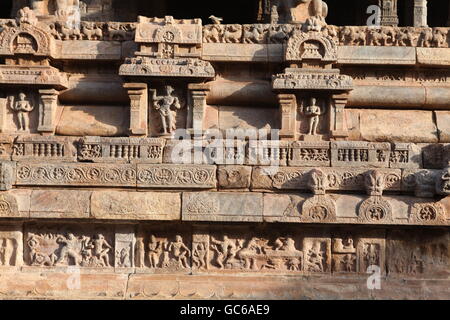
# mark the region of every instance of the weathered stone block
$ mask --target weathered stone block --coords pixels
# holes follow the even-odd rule
[[[365,110],[360,112],[360,120],[361,136],[363,140],[368,141],[398,142],[411,143],[434,143],[438,142],[437,128],[433,118],[433,112],[429,111],[421,111],[397,110],[394,112],[390,110]]]
[[[389,273],[395,276],[408,277],[423,277],[423,275],[431,276],[435,279],[440,278],[448,278],[450,272],[448,266],[450,262],[448,253],[450,240],[449,233],[444,230],[437,229],[435,230],[388,230],[386,243],[387,255],[387,265]]]
[[[262,194],[256,193],[221,193],[223,192],[209,193],[204,192],[200,193],[183,193],[183,200],[182,219],[188,221],[238,221],[259,222],[263,222],[263,199]]]
[[[69,190],[34,190],[31,192],[30,205],[30,218],[90,218],[90,203],[91,191]]]
[[[449,143],[450,141],[450,124],[449,126],[450,118],[450,112],[448,111],[435,111],[437,128],[439,137],[439,142],[444,143]]]
[[[251,175],[252,167],[248,166],[219,166],[218,171],[218,187],[222,189],[246,189],[250,188]]]
[[[398,47],[376,46],[338,46],[338,63],[343,64],[376,64],[399,65],[416,65],[416,48],[412,47]]]
[[[6,190],[10,190],[15,183],[16,181],[16,162],[8,161],[0,161],[0,190],[4,191]]]
[[[100,219],[131,220],[178,220],[181,216],[181,197],[179,193],[136,192],[116,191],[94,191],[91,200],[91,214],[93,218]]]

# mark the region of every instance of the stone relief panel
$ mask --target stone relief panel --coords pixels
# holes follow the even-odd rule
[[[158,227],[143,227],[139,230],[136,241],[136,268],[144,270],[146,269],[156,273],[173,272],[189,272],[192,265],[192,233],[189,227],[176,226],[174,225],[171,226],[162,224]]]
[[[18,267],[22,266],[23,260],[23,242],[21,228],[20,226],[2,225],[4,226],[0,226],[0,267]]]
[[[149,98],[150,102],[149,109],[149,134],[152,136],[171,136],[176,129],[186,128],[187,114],[186,98],[187,96],[186,90],[178,87],[176,89],[172,86],[166,85],[160,88],[150,89]]]
[[[0,111],[1,115],[0,126],[1,133],[11,133],[24,134],[35,133],[37,132],[39,113],[39,107],[40,99],[36,92],[28,90],[18,90],[17,93],[11,91],[7,93],[7,97],[3,99],[0,99]]]
[[[114,233],[111,229],[104,226],[96,225],[48,225],[30,225],[26,227],[25,234],[25,243],[24,258],[26,265],[40,267],[56,267],[60,266],[64,267],[71,266],[97,268],[109,268],[114,266]]]
[[[438,278],[442,277],[447,278],[449,274],[450,253],[449,244],[449,233],[445,230],[440,229],[430,230],[392,230],[388,232],[387,241],[387,261],[389,274],[400,276],[408,276],[419,277],[425,274],[431,277]]]

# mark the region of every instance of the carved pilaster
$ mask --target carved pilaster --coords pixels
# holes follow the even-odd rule
[[[345,116],[345,107],[347,103],[348,99],[348,93],[343,94],[337,94],[332,96],[332,107],[330,111],[331,112],[330,121],[330,127],[331,137],[335,139],[335,140],[339,140],[348,137],[348,130],[346,125]]]
[[[147,83],[125,83],[123,87],[127,90],[130,101],[130,136],[147,136],[148,132],[148,98]]]
[[[45,134],[54,134],[56,126],[56,116],[58,97],[59,91],[52,89],[44,89],[39,91],[41,102],[39,108],[39,119],[38,132]]]
[[[193,129],[193,131],[198,133],[202,132],[203,128],[203,124],[205,115],[206,99],[208,94],[210,90],[210,86],[207,84],[189,84],[188,87],[191,99],[191,103],[189,104],[187,128]]]
[[[280,106],[281,123],[280,138],[283,139],[291,139],[295,138],[295,134],[296,130],[295,126],[296,124],[297,103],[295,94],[278,94],[278,98]]]
[[[7,99],[3,98],[0,98],[0,133],[1,133],[5,132],[6,126],[7,105]]]
[[[414,27],[426,27],[428,26],[427,21],[427,0],[414,0]]]

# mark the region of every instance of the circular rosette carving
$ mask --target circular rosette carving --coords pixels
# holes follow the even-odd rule
[[[31,171],[30,167],[26,166],[21,166],[17,171],[17,177],[21,180],[27,180],[29,179],[31,175]]]
[[[439,203],[415,203],[411,208],[409,219],[411,223],[424,224],[441,224],[445,223],[445,219],[446,215],[445,208]]]
[[[196,169],[193,175],[194,182],[197,184],[203,184],[207,183],[210,178],[210,173],[207,171],[209,170],[201,169]]]
[[[138,172],[138,180],[139,182],[148,183],[146,184],[154,183],[155,179],[154,180],[154,175],[152,171],[148,169],[146,169]]]
[[[157,168],[154,172],[154,180],[156,184],[161,185],[167,185],[172,184],[175,182],[175,178],[176,176],[173,170],[168,168]]]
[[[302,220],[310,222],[328,222],[336,220],[336,205],[334,201],[329,196],[325,195],[316,195],[311,198],[307,199],[303,204],[302,209]]]
[[[367,199],[362,202],[359,207],[358,216],[358,221],[366,223],[388,223],[393,221],[392,216],[392,208],[388,201],[380,196],[375,196]]]
[[[18,214],[18,206],[16,198],[10,194],[6,193],[1,193],[0,196],[0,216],[4,217],[7,216],[12,216]]]
[[[105,169],[105,170],[103,174],[103,180],[106,182],[120,182],[121,180],[121,173],[119,169],[115,168],[108,168],[110,169]]]

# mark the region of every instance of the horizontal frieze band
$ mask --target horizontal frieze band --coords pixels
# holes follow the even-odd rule
[[[405,225],[450,226],[450,201],[447,197],[441,200],[396,195],[328,194],[316,194],[292,192],[280,193],[240,192],[169,192],[111,190],[29,189],[15,189],[5,192],[0,192],[0,219],[79,219],[97,221],[188,221],[211,222],[258,222],[308,224]]]
[[[15,270],[29,273],[34,271],[49,272],[63,272],[67,270],[76,270],[80,273],[130,273],[159,275],[176,274],[180,275],[195,274],[264,274],[268,276],[285,275],[348,275],[365,274],[370,267],[377,266],[380,275],[392,277],[400,276],[415,279],[431,276],[435,279],[446,279],[448,275],[448,259],[449,231],[444,229],[424,230],[418,233],[413,229],[370,229],[366,227],[331,227],[326,229],[309,226],[301,228],[291,225],[283,225],[275,230],[269,226],[254,225],[249,230],[248,225],[216,225],[167,223],[130,225],[106,224],[31,222],[32,223],[0,225],[0,237],[4,251],[0,267],[2,273]]]

